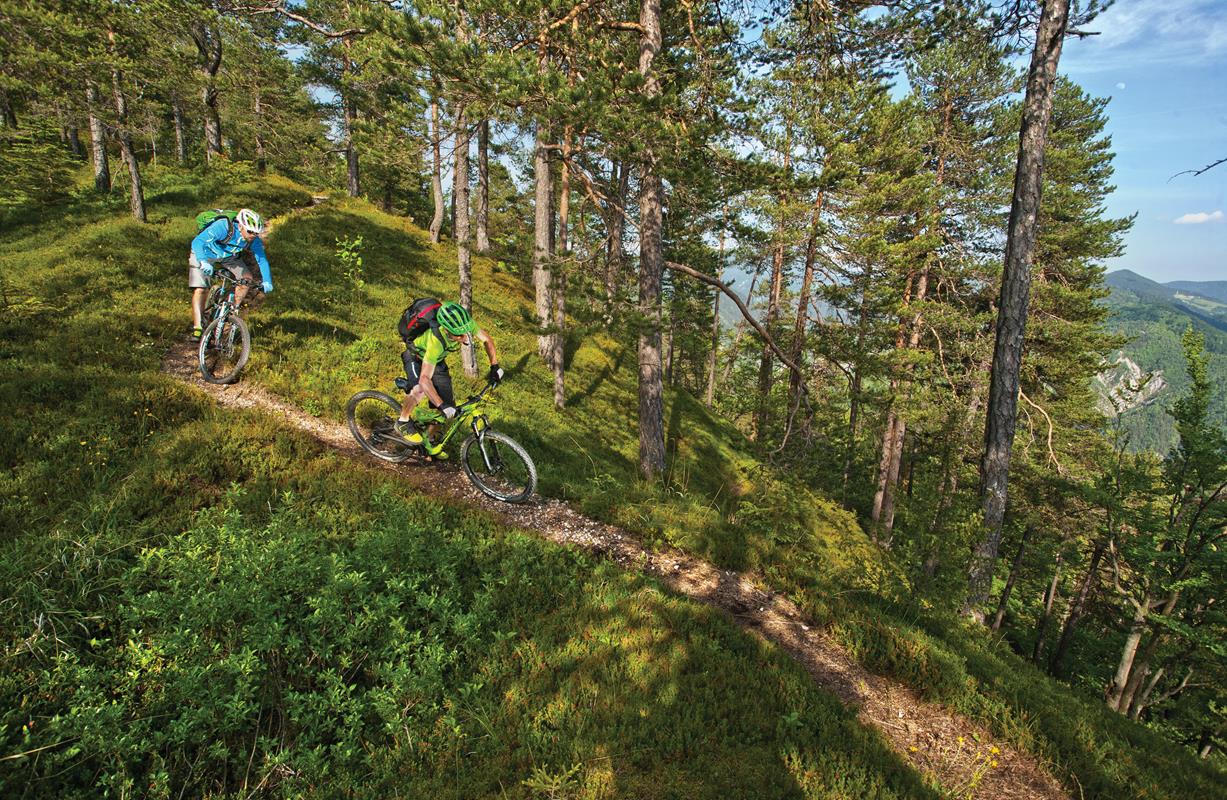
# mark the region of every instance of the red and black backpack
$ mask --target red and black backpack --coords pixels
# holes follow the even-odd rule
[[[422,298],[413,301],[403,312],[398,325],[398,332],[408,347],[418,337],[429,329],[433,331],[444,342],[436,320],[436,311],[442,306],[441,302],[433,298]]]

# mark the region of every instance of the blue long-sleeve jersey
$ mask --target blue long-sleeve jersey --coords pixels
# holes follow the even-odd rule
[[[237,257],[245,249],[250,249],[256,259],[265,282],[272,283],[271,269],[260,237],[256,237],[249,243],[244,240],[239,232],[237,224],[233,224],[233,231],[228,238],[227,233],[232,225],[227,219],[222,218],[214,221],[197,235],[191,243],[191,250],[199,262],[212,262]]]

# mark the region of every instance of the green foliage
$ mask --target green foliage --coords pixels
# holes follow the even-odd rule
[[[10,210],[31,204],[45,204],[67,198],[75,188],[73,174],[79,165],[49,126],[31,130],[17,130],[3,126],[0,130],[0,221]]]
[[[93,203],[69,204],[63,214],[3,231],[0,271],[38,296],[27,315],[0,317],[0,398],[7,410],[0,450],[0,625],[7,663],[0,677],[0,757],[0,792],[7,796],[79,798],[113,795],[322,797],[403,795],[633,797],[936,797],[936,793],[834,698],[817,690],[801,667],[710,610],[670,596],[651,580],[512,532],[486,516],[415,495],[395,479],[345,459],[264,415],[224,409],[158,372],[162,353],[187,328],[181,269],[196,210],[212,205],[252,205],[274,218],[269,253],[287,252],[300,215],[336,211],[286,212],[309,201],[305,191],[283,180],[236,186],[223,196],[190,190],[192,180],[163,173],[150,193],[152,226],[97,212]],[[296,301],[252,315],[260,343],[284,324],[311,319],[298,304],[303,298],[332,307],[309,270],[336,269],[335,237],[323,230],[309,240]],[[358,363],[351,379],[366,381],[365,360],[390,356],[375,336],[342,345]],[[389,282],[379,243],[399,235],[380,224],[364,265]],[[306,355],[325,332],[303,331]]]

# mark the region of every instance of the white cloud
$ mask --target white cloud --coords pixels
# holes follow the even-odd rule
[[[1126,83],[1122,82],[1119,82],[1115,85],[1118,90],[1124,90],[1126,87]]]
[[[1224,12],[1222,0],[1133,0],[1115,4],[1083,28],[1100,34],[1083,39],[1067,40],[1061,66],[1070,73],[1099,72],[1146,64],[1152,67],[1162,64],[1200,65],[1221,58],[1227,50],[1227,16]]]
[[[1186,214],[1174,220],[1174,224],[1200,224],[1214,222],[1224,222],[1227,218],[1222,210],[1216,210],[1213,212],[1198,212]]]

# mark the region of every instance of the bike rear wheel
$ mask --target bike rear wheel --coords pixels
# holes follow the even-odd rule
[[[480,438],[473,434],[463,442],[461,449],[461,463],[468,478],[485,494],[501,501],[518,504],[526,502],[535,490],[537,481],[536,466],[523,447],[506,435],[487,429]]]
[[[369,453],[381,459],[392,462],[401,462],[409,457],[412,450],[395,435],[394,426],[400,410],[400,403],[385,393],[371,390],[356,393],[347,403],[346,416],[350,432],[358,443]]]
[[[201,337],[198,354],[199,366],[202,377],[208,382],[218,384],[226,384],[235,381],[247,362],[250,352],[250,336],[248,328],[244,320],[236,314],[232,314],[223,319],[214,319],[205,329]]]

